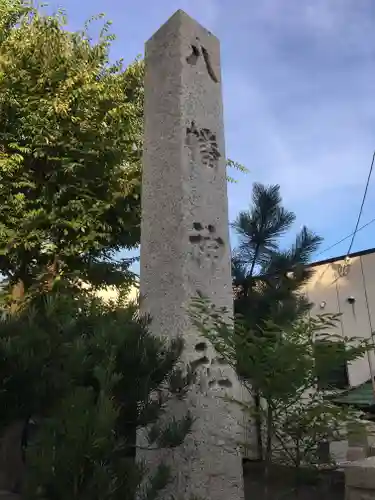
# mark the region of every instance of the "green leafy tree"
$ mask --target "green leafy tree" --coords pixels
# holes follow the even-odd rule
[[[124,69],[121,62],[110,63],[108,54],[113,35],[108,34],[109,23],[105,23],[96,43],[90,39],[87,26],[82,32],[71,33],[65,29],[67,20],[62,12],[49,17],[20,1],[9,1],[1,5],[0,51],[0,271],[9,284],[14,298],[21,296],[38,282],[50,286],[55,278],[62,275],[74,282],[78,278],[96,285],[123,284],[129,282],[128,261],[114,259],[120,250],[137,247],[140,237],[140,168],[143,111],[143,63],[139,61]]]
[[[29,498],[132,498],[145,472],[135,460],[136,431],[147,428],[150,447],[179,446],[193,422],[188,414],[181,421],[162,419],[169,397],[183,398],[193,375],[191,370],[184,374],[176,368],[183,346],[180,339],[168,344],[149,335],[147,323],[135,321],[131,313],[118,305],[108,308],[80,288],[84,281],[96,288],[111,284],[125,289],[133,280],[128,260],[116,258],[120,250],[137,248],[140,238],[141,149],[143,129],[143,62],[138,60],[127,68],[109,59],[110,45],[114,38],[109,32],[109,23],[105,23],[96,42],[89,37],[89,24],[81,31],[73,33],[67,30],[67,20],[63,12],[50,16],[23,0],[4,0],[0,6],[0,274],[4,279],[1,296],[2,320],[0,326],[1,430],[14,429],[11,449],[19,451],[22,432],[26,455],[27,473],[25,495]],[[144,497],[151,500],[168,480],[169,472],[163,463],[157,471],[149,471]],[[17,474],[19,462],[9,487],[19,489],[22,475]],[[231,167],[244,171],[240,165],[229,161]],[[35,430],[31,432],[31,421],[36,422]]]
[[[324,391],[318,383],[318,378],[327,375],[327,370],[333,366],[350,362],[364,356],[372,347],[372,340],[353,337],[343,337],[332,332],[338,320],[338,316],[327,314],[315,317],[303,317],[282,328],[270,322],[264,324],[261,336],[257,332],[249,333],[247,322],[237,317],[235,326],[224,319],[222,313],[205,299],[199,298],[193,302],[192,317],[195,324],[229,365],[237,369],[242,382],[250,393],[259,395],[261,404],[255,411],[260,417],[266,464],[274,462],[291,465],[297,469],[307,465],[314,468],[321,461],[319,443],[342,439],[346,424],[354,422],[358,414],[350,409],[338,407],[332,401],[338,392],[333,386]],[[239,402],[250,415],[254,415],[254,406],[250,404]],[[317,360],[316,341],[319,341],[319,355],[321,359]],[[343,342],[346,349],[341,348]]]
[[[300,291],[310,276],[310,271],[306,266],[321,242],[321,238],[305,227],[298,233],[293,244],[287,249],[282,249],[280,240],[291,228],[295,220],[295,214],[285,209],[282,203],[279,185],[265,186],[256,182],[253,186],[252,203],[248,211],[242,211],[232,225],[239,238],[239,245],[234,251],[232,262],[232,270],[234,293],[234,309],[236,314],[241,314],[246,323],[250,338],[263,334],[264,325],[270,321],[281,327],[291,323],[309,308],[309,304]],[[262,457],[263,449],[260,415],[255,415],[256,420],[258,447],[258,455]],[[255,407],[260,411],[260,395],[254,391]]]
[[[97,286],[110,285],[125,286],[129,281],[129,260],[118,258],[119,252],[138,247],[140,240],[140,196],[143,123],[143,84],[144,66],[141,60],[124,69],[121,61],[110,62],[109,49],[115,35],[109,33],[110,22],[105,22],[96,42],[90,38],[87,24],[83,31],[71,33],[66,29],[67,19],[61,11],[51,17],[21,0],[8,0],[1,3],[0,11],[0,272],[6,279],[14,302],[37,283],[50,287],[54,279],[63,275],[73,283],[78,279]],[[237,163],[229,160],[229,166],[241,171],[247,170]]]
[[[2,409],[0,426],[3,432],[16,421],[23,423],[21,431],[29,437],[23,443],[26,448],[26,481],[23,470],[15,470],[13,457],[21,452],[21,433],[3,464],[9,473],[7,488],[22,491],[25,498],[62,499],[68,498],[79,499],[125,498],[131,500],[146,478],[146,483],[142,491],[145,499],[153,498],[168,484],[172,472],[162,462],[157,469],[148,471],[136,459],[136,432],[144,428],[148,436],[145,446],[154,448],[179,446],[194,422],[188,413],[179,420],[172,419],[164,415],[170,398],[183,398],[194,378],[192,369],[184,373],[177,366],[184,345],[181,339],[168,342],[154,338],[149,332],[149,322],[146,318],[135,320],[136,306],[124,308],[109,306],[97,300],[50,292],[47,296],[34,297],[27,307],[5,318],[0,324],[0,404]],[[34,432],[30,432],[30,420],[38,424]]]
[[[249,170],[243,165],[230,159],[227,159],[227,164],[226,162],[227,167],[237,171],[245,174],[249,173]],[[227,174],[227,181],[230,183],[235,184],[239,182],[231,176]]]

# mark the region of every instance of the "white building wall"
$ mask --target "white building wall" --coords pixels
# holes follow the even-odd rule
[[[340,259],[333,262],[324,263],[313,266],[313,275],[306,287],[305,291],[310,301],[314,303],[311,314],[334,313],[341,313],[340,321],[335,332],[341,336],[371,338],[371,331],[375,329],[375,252],[364,255],[353,257],[348,260]],[[348,366],[349,383],[353,387],[361,384],[371,378],[371,365],[373,369],[375,375],[375,351],[373,350],[369,355],[355,361]],[[351,296],[356,300],[352,305],[348,300]]]
[[[352,337],[371,338],[371,330],[375,330],[375,251],[364,255],[352,257],[347,263],[344,258],[331,262],[312,265],[313,274],[304,291],[313,304],[311,315],[326,313],[342,313],[334,333],[342,337]],[[371,378],[369,358],[365,356],[348,365],[348,375],[350,387],[355,387],[367,381]],[[348,454],[348,440],[331,443],[330,450],[332,458],[338,463],[346,462]],[[248,424],[246,437],[249,448],[245,451],[244,456],[251,459],[256,458],[256,436],[252,425]],[[370,354],[370,361],[374,368],[373,372],[375,375],[375,348]],[[375,446],[375,429],[372,434],[368,439],[369,444]],[[353,305],[348,302],[348,297],[354,297],[355,301]],[[374,429],[373,423],[369,423],[366,427]],[[324,302],[324,307],[319,306]]]

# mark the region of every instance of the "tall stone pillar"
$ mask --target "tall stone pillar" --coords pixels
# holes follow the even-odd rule
[[[212,500],[239,500],[243,498],[242,462],[236,442],[241,436],[236,406],[223,400],[222,396],[229,393],[239,398],[239,386],[235,375],[229,367],[222,365],[211,348],[191,326],[187,309],[192,298],[199,292],[208,297],[216,306],[232,309],[232,296],[222,98],[219,40],[181,10],[175,13],[154,35],[146,44],[145,107],[145,127],[142,192],[141,261],[140,291],[142,296],[142,310],[152,316],[152,332],[156,335],[183,336],[186,343],[185,361],[201,365],[200,384],[192,389],[183,405],[183,409],[189,409],[197,419],[190,434],[182,447],[170,452],[170,459],[176,479],[172,490],[176,498],[188,499],[193,495]],[[172,407],[171,413],[181,414],[181,407]]]

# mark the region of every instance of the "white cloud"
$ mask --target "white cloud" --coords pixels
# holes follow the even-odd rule
[[[299,224],[308,223],[332,239],[337,232],[342,237],[354,225],[372,152],[374,148],[375,100],[373,92],[375,44],[373,33],[375,14],[375,0],[237,0],[232,4],[225,0],[164,0],[160,2],[110,0],[106,8],[109,18],[114,20],[114,31],[119,35],[113,54],[130,62],[143,48],[144,41],[180,7],[220,38],[222,53],[227,152],[231,158],[244,164],[250,169],[250,175],[234,174],[240,181],[228,189],[231,218],[249,203],[252,181],[281,184],[283,197],[290,208],[296,211]],[[75,0],[64,0],[64,4],[77,20],[80,15],[84,18],[101,9],[99,0],[77,9]],[[375,176],[365,209],[364,221],[370,220],[375,200]]]
[[[281,192],[288,207],[296,211],[300,223],[307,223],[332,234],[342,226],[351,228],[357,216],[372,153],[375,146],[373,133],[375,122],[372,82],[375,77],[372,55],[375,48],[371,33],[371,16],[365,5],[370,9],[370,3],[347,0],[265,0],[261,2],[251,2],[240,12],[234,13],[227,21],[228,26],[239,26],[231,41],[223,45],[224,79],[227,143],[228,156],[245,164],[250,168],[250,176],[240,178],[239,184],[229,187],[231,217],[240,209],[246,208],[249,201],[252,180],[281,184]],[[368,194],[367,208],[375,201],[375,178]],[[222,25],[222,38],[228,41],[226,27]],[[363,221],[369,220],[369,209],[366,208]]]

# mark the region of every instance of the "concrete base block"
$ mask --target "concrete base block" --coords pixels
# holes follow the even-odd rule
[[[345,500],[375,500],[375,491],[371,490],[363,490],[351,489],[346,491]]]
[[[346,494],[345,500],[375,500],[375,457],[369,457],[369,458],[355,462],[346,467],[345,472]]]
[[[366,459],[368,455],[368,451],[366,448],[357,446],[357,447],[352,446],[348,448],[347,453],[347,460],[351,462],[354,462],[360,460]]]

